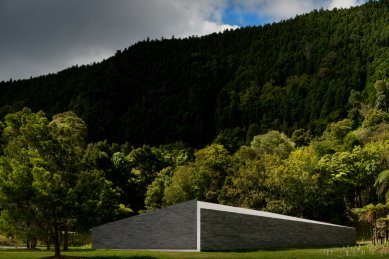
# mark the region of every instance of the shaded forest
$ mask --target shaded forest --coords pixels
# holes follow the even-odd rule
[[[145,40],[117,53],[112,57],[100,63],[80,67],[76,66],[57,73],[27,80],[0,82],[0,117],[28,106],[34,111],[42,110],[49,116],[66,111],[73,111],[85,121],[89,128],[88,141],[107,140],[111,142],[123,143],[127,141],[137,147],[144,144],[157,145],[181,141],[193,147],[202,147],[210,143],[222,130],[239,128],[246,133],[251,129],[250,134],[264,133],[271,129],[283,131],[290,136],[295,130],[304,129],[316,136],[321,135],[327,124],[348,117],[348,100],[352,91],[358,91],[365,102],[373,104],[376,96],[374,84],[377,80],[387,80],[389,75],[389,28],[388,19],[389,15],[388,0],[373,2],[347,10],[316,10],[308,14],[275,24],[245,28],[199,37],[194,36],[184,39]]]

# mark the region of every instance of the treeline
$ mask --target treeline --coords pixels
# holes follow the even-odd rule
[[[60,254],[60,243],[67,249],[69,232],[87,233],[90,228],[96,225],[193,199],[262,210],[341,224],[356,224],[358,215],[365,217],[379,208],[383,214],[385,206],[371,204],[385,201],[389,193],[389,90],[389,82],[377,81],[374,86],[376,94],[374,106],[361,102],[359,92],[354,92],[349,100],[349,118],[328,124],[320,137],[312,136],[309,131],[295,130],[291,138],[279,131],[271,130],[263,134],[254,132],[260,126],[253,126],[247,134],[242,128],[222,131],[214,140],[212,144],[197,150],[180,143],[152,147],[145,145],[136,148],[127,143],[119,145],[102,141],[86,144],[87,124],[73,112],[58,113],[49,120],[43,112],[34,113],[28,108],[6,115],[1,127],[0,188],[0,232],[7,236],[17,238],[34,245],[39,241],[55,247],[56,256]]]
[[[282,131],[290,135],[296,130],[303,129],[315,136],[320,136],[328,123],[347,118],[347,101],[352,91],[359,91],[363,100],[373,105],[375,95],[374,84],[377,80],[388,80],[389,5],[387,0],[371,1],[364,5],[346,10],[319,10],[276,24],[245,28],[201,37],[191,37],[184,39],[145,40],[117,53],[112,57],[98,64],[70,68],[59,73],[26,80],[0,82],[0,117],[28,106],[34,111],[42,110],[49,116],[70,110],[79,115],[89,126],[88,141],[94,142],[103,139],[119,143],[129,142],[136,146],[168,144],[181,141],[197,148],[210,144],[220,132],[238,127],[246,131],[258,124],[257,131],[262,134],[271,129]]]

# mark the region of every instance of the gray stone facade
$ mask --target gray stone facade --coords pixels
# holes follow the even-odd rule
[[[92,245],[94,249],[188,249],[197,250],[197,245],[196,228],[197,224],[196,201],[190,201],[188,202],[172,206],[156,211],[131,217],[92,228]]]
[[[317,224],[266,217],[262,217],[207,209],[201,209],[201,250],[206,251],[249,249],[255,249],[277,247],[295,247],[321,245],[350,245],[355,244],[355,230],[351,228]]]
[[[256,249],[276,247],[295,247],[319,245],[351,245],[355,244],[356,233],[354,228],[347,227],[260,211],[239,208],[196,201],[191,201],[172,206],[156,211],[136,216],[99,226],[92,229],[92,244],[95,249],[176,249],[204,251],[250,249]]]

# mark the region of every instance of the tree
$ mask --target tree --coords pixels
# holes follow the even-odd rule
[[[389,123],[389,113],[380,109],[366,105],[362,105],[361,112],[361,113],[364,118],[362,125],[364,128],[377,126],[377,125],[381,124],[385,124]]]
[[[142,211],[146,208],[144,203],[148,186],[152,183],[157,176],[158,172],[164,168],[166,164],[158,148],[151,148],[145,145],[143,147],[132,150],[125,159],[126,159],[130,172],[128,176],[128,187],[127,192],[131,192],[131,197],[129,197],[129,201],[133,210],[136,212]]]
[[[387,112],[389,108],[389,82],[386,82],[382,80],[378,80],[374,85],[374,87],[376,91],[376,99],[375,108],[380,109]]]
[[[5,116],[5,126],[2,136],[5,142],[4,147],[4,155],[1,159],[0,174],[0,201],[2,209],[7,211],[11,218],[30,226],[38,228],[50,238],[54,244],[56,257],[60,257],[60,232],[65,231],[65,241],[68,228],[76,224],[81,208],[88,207],[89,199],[79,197],[84,196],[97,199],[94,195],[79,190],[78,186],[85,185],[86,178],[81,176],[81,160],[84,150],[84,140],[86,133],[86,124],[73,113],[69,112],[54,116],[52,121],[48,120],[43,112],[33,113],[25,107],[24,110]],[[109,189],[105,193],[112,193]]]
[[[223,186],[220,200],[222,203],[234,206],[258,209],[266,209],[266,200],[268,193],[268,188],[267,181],[270,176],[269,172],[274,166],[278,166],[280,163],[280,158],[276,155],[266,154],[260,157],[257,148],[242,146],[233,156],[235,172],[227,178]]]
[[[377,189],[377,194],[380,195],[384,195],[384,196],[388,202],[389,200],[389,169],[385,169],[387,170],[383,170],[378,176],[376,180],[374,185]]]
[[[156,177],[151,184],[147,186],[147,190],[145,200],[145,207],[148,211],[153,210],[164,207],[166,205],[166,201],[164,197],[165,191],[171,183],[171,179],[173,174],[177,167],[186,165],[190,162],[193,162],[194,157],[193,150],[188,148],[181,143],[177,143],[170,145],[160,146],[159,150],[160,150],[164,161],[168,166],[164,168],[158,173]]]
[[[348,118],[352,120],[354,122],[354,126],[359,126],[362,121],[362,115],[360,114],[361,106],[361,93],[358,91],[352,89],[350,93],[350,95],[348,99]]]
[[[60,227],[67,221],[70,216],[69,211],[69,205],[74,202],[72,189],[67,188],[72,177],[66,172],[59,170],[62,166],[61,157],[66,157],[66,152],[62,149],[59,141],[54,138],[49,129],[49,123],[43,112],[34,114],[30,110],[25,108],[22,111],[12,114],[6,116],[5,121],[6,127],[3,132],[3,136],[6,142],[1,170],[1,181],[0,188],[2,208],[8,211],[11,218],[17,218],[24,222],[29,222],[43,229],[47,227],[48,235],[50,235],[55,245],[55,255],[59,256],[60,252],[59,247],[59,243]]]
[[[27,248],[35,249],[37,245],[39,239],[45,242],[49,251],[50,248],[49,243],[49,238],[47,234],[47,230],[40,228],[30,220],[31,221],[25,221],[21,220],[22,216],[16,217],[11,217],[7,210],[2,210],[0,217],[0,229],[3,235],[7,237],[7,238],[11,238],[15,240],[14,242],[21,241],[25,242]]]
[[[165,168],[160,171],[155,179],[147,188],[147,190],[145,200],[145,207],[148,211],[152,211],[165,206],[164,196],[165,190],[170,184],[171,180],[171,177],[173,173],[173,167],[170,167],[170,166]]]
[[[312,138],[312,137],[309,132],[302,129],[298,129],[294,131],[293,131],[291,139],[296,145],[298,147],[303,146],[307,146],[310,142]]]
[[[285,134],[277,131],[272,130],[267,133],[262,135],[258,135],[254,137],[251,143],[251,147],[259,149],[260,154],[276,154],[283,158],[287,158],[290,153],[294,150],[295,146],[294,142],[288,138]]]
[[[343,119],[343,120],[336,122],[328,124],[326,129],[322,136],[323,140],[328,142],[332,144],[336,150],[340,149],[340,148],[336,146],[340,146],[343,144],[343,140],[352,129],[353,122],[349,119]]]
[[[195,153],[195,161],[182,166],[179,166],[174,170],[170,185],[165,190],[164,195],[164,199],[167,205],[175,204],[181,202],[193,199],[198,199],[211,202],[217,202],[221,189],[228,174],[231,166],[230,156],[227,150],[220,144],[213,144],[203,149],[199,150]]]
[[[364,147],[356,146],[351,152],[338,152],[332,155],[326,155],[321,158],[318,164],[318,168],[334,182],[333,188],[340,188],[337,191],[338,195],[342,195],[349,208],[362,207],[367,204],[375,201],[376,199],[373,189],[374,182],[378,175],[385,167],[385,162],[384,158],[385,154],[385,144],[382,142],[374,142],[366,144]]]
[[[77,204],[75,218],[76,218],[75,227],[76,230],[82,232],[89,232],[91,227],[123,218],[133,213],[131,209],[120,203],[120,198],[121,192],[117,190],[112,182],[106,179],[103,170],[89,169],[88,170],[84,170],[79,173],[78,180],[74,187],[77,199]]]
[[[380,220],[384,217],[386,217],[389,210],[387,209],[389,208],[388,204],[384,205],[380,203],[379,203],[375,205],[371,203],[361,208],[357,208],[353,209],[353,213],[357,215],[360,222],[365,222],[370,226],[372,234],[371,235],[372,240],[372,244],[375,245],[378,243],[379,233],[378,233],[380,230],[378,224]],[[386,218],[385,221],[387,220]]]
[[[251,124],[248,129],[247,131],[246,138],[246,144],[249,145],[253,139],[255,137],[253,136],[259,135],[261,131],[261,127],[257,124]]]
[[[66,183],[65,187],[70,188],[76,185],[78,175],[77,175],[81,167],[81,160],[85,147],[85,140],[87,133],[87,126],[77,115],[72,112],[65,112],[53,116],[52,121],[48,124],[49,130],[49,134],[51,134],[54,142],[58,142],[60,151],[62,149],[62,156],[60,160],[52,161],[47,162],[52,164],[56,163],[58,167],[55,169],[49,169],[50,171],[55,170],[64,178],[60,184]],[[69,204],[69,209],[68,210],[70,218],[67,222],[66,220],[61,227],[64,233],[64,245],[63,250],[68,251],[68,232],[70,228],[77,219],[71,218],[71,213],[75,214],[77,212],[71,209],[73,205]],[[74,198],[74,193],[72,193],[70,197]],[[48,168],[44,168],[43,171],[48,171]],[[43,161],[46,158],[42,158]],[[70,201],[74,203],[74,200]]]
[[[236,152],[239,148],[239,147],[245,143],[245,135],[246,135],[244,130],[240,128],[237,128],[233,129],[226,129],[220,132],[213,142],[214,143],[223,145],[230,153],[232,153]]]
[[[320,197],[321,191],[319,180],[319,175],[317,172],[316,167],[319,159],[312,147],[300,147],[291,153],[287,160],[285,160],[278,166],[273,166],[272,170],[269,171],[269,177],[266,183],[269,189],[269,195],[267,209],[275,212],[279,212],[290,215],[312,218],[320,218],[320,201],[324,198]],[[280,204],[281,206],[276,206]]]

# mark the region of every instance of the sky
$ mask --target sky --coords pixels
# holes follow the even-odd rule
[[[229,29],[235,29],[246,26],[252,26],[275,22],[309,12],[315,9],[347,8],[362,4],[368,0],[187,0],[0,0],[0,81],[4,81],[27,78],[56,72],[74,65],[88,64],[101,61],[111,56],[116,52],[148,37],[152,39],[169,38],[181,38],[195,35],[200,36]]]

